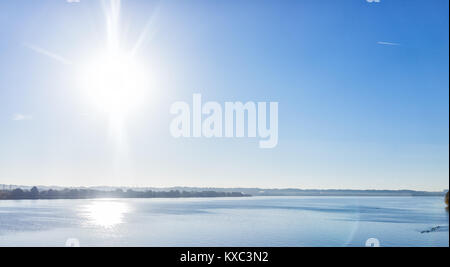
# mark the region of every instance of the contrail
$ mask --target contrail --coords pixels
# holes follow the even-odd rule
[[[376,43],[382,45],[384,45],[397,46],[401,45],[399,43],[387,42],[380,41]]]
[[[44,55],[57,61],[65,65],[71,65],[72,63],[71,61],[57,54],[53,53],[49,51],[34,45],[28,44],[24,44],[24,46],[40,54]]]

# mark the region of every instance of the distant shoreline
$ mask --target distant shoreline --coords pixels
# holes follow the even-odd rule
[[[293,188],[281,189],[239,188],[212,188],[190,187],[168,187],[164,188],[146,187],[139,188],[119,187],[113,187],[107,186],[68,188],[54,186],[50,187],[46,186],[22,186],[0,185],[0,200],[5,199],[84,199],[107,198],[206,198],[229,197],[271,196],[325,196],[368,197],[372,196],[387,197],[401,197],[430,196],[443,197],[449,190],[443,190],[439,192],[420,191],[410,190],[360,190],[328,189],[324,190],[318,189],[297,189]]]
[[[29,190],[18,188],[11,190],[0,190],[0,200],[41,200],[64,199],[93,199],[118,198],[116,199],[127,198],[129,199],[136,198],[203,198],[234,197],[250,197],[250,195],[239,192],[226,192],[204,191],[181,191],[177,190],[165,191],[154,191],[150,190],[144,191],[135,191],[130,189],[126,191],[119,189],[112,191],[105,191],[89,189],[72,189],[54,190],[52,189],[40,191],[37,187],[33,187]]]

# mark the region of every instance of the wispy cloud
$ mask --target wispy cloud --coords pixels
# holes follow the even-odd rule
[[[379,3],[382,1],[380,0],[366,0],[366,2],[371,3]]]
[[[66,0],[67,3],[78,3],[82,0]]]
[[[18,113],[14,114],[13,113],[12,120],[17,121],[31,120],[32,118],[32,116],[31,115],[27,115]]]
[[[55,53],[53,53],[49,51],[34,45],[25,43],[24,46],[38,53],[48,57],[57,61],[65,65],[71,65],[72,63],[71,61]]]
[[[389,42],[380,41],[378,42],[377,43],[377,44],[382,45],[394,46],[398,46],[400,45],[399,43]]]

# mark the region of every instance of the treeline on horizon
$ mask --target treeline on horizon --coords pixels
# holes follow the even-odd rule
[[[19,188],[12,190],[0,190],[0,200],[37,199],[80,199],[103,198],[194,198],[223,197],[249,197],[250,195],[239,192],[194,191],[181,191],[177,190],[165,191],[134,191],[130,189],[125,191],[121,189],[117,189],[113,191],[104,191],[89,189],[70,189],[56,190],[52,189],[40,191],[37,187],[33,187],[29,190],[24,190]]]

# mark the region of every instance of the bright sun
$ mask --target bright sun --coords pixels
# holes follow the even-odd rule
[[[123,119],[131,111],[140,105],[146,99],[149,85],[148,71],[136,61],[136,54],[146,34],[147,30],[145,29],[132,49],[123,49],[122,44],[127,44],[121,38],[121,0],[111,0],[108,5],[104,5],[106,20],[106,43],[104,48],[93,55],[82,67],[80,71],[81,75],[81,86],[88,100],[98,111],[108,113],[111,120],[116,120]]]
[[[148,80],[144,69],[131,57],[116,53],[98,58],[83,68],[82,77],[83,87],[89,100],[99,111],[113,114],[124,115],[139,105],[141,101],[145,98],[148,84]]]

